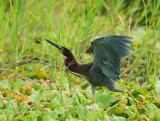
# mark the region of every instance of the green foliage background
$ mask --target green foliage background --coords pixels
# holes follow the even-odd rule
[[[123,121],[127,120],[131,121],[136,120],[154,121],[155,120],[160,121],[160,61],[160,18],[160,0],[138,0],[136,1],[128,0],[51,0],[47,1],[43,0],[0,0],[0,87],[0,120],[26,120],[30,121],[35,120],[41,121],[60,120],[90,120]],[[137,100],[142,101],[144,104],[137,109],[134,101],[125,93],[110,92],[108,89],[100,87],[96,92],[96,103],[88,106],[83,106],[92,100],[91,85],[85,80],[81,78],[65,72],[63,65],[63,56],[53,47],[43,40],[46,38],[58,44],[69,48],[79,62],[84,63],[90,63],[93,58],[87,51],[92,39],[103,35],[124,35],[133,37],[133,42],[131,55],[122,59],[121,70],[122,71],[121,78],[117,84],[118,88],[125,90],[129,90]]]

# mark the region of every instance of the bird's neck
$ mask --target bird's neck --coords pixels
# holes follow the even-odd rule
[[[75,58],[70,59],[72,58],[68,59],[70,58],[66,58],[65,61],[65,65],[67,68],[68,70],[69,68],[69,72],[70,71],[77,74],[81,75],[86,78],[88,78],[89,74],[90,65],[86,64],[81,64],[76,61]]]

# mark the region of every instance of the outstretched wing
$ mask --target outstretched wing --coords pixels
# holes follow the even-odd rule
[[[119,79],[120,69],[120,61],[121,57],[123,57],[129,54],[129,50],[131,50],[131,48],[126,44],[132,44],[132,42],[128,40],[130,40],[132,39],[131,37],[123,36],[102,36],[95,39],[91,42],[91,48],[92,50],[94,55],[93,66],[99,67],[104,75],[107,77],[111,78],[111,79],[115,80]]]

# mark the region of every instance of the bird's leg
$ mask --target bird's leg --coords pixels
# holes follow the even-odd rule
[[[92,91],[93,97],[93,101],[87,104],[85,104],[85,106],[89,105],[93,103],[95,103],[95,95],[96,87],[94,86],[92,86]]]
[[[144,103],[143,102],[137,101],[132,95],[129,91],[123,91],[126,92],[136,103],[137,111],[139,107],[140,106]]]

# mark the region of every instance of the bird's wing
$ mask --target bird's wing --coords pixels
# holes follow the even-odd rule
[[[132,42],[128,40],[130,40],[132,39],[131,37],[123,36],[100,36],[102,37],[95,38],[91,43],[91,48],[93,52],[94,55],[93,66],[99,67],[104,75],[107,77],[111,78],[111,79],[115,80],[119,79],[120,69],[120,61],[121,57],[123,57],[129,54],[129,50],[131,50],[131,48],[126,44],[132,44]]]

